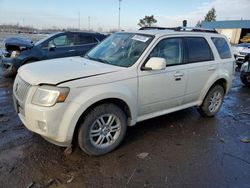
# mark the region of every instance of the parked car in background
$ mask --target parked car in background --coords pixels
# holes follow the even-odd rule
[[[232,47],[233,51],[236,61],[237,64],[241,66],[241,65],[244,61],[246,55],[249,54],[250,54],[250,43],[243,43],[239,44],[235,46]]]
[[[245,86],[250,87],[250,54],[249,54],[245,56],[244,62],[241,67],[240,74],[241,81]]]
[[[219,111],[225,95],[229,90],[234,77],[235,61],[229,43],[225,36],[219,34],[214,31],[201,29],[174,28],[162,30],[154,29],[116,33],[107,38],[89,52],[83,57],[62,58],[40,62],[23,66],[18,72],[13,87],[14,103],[18,114],[23,123],[28,129],[41,135],[51,142],[61,146],[70,146],[74,137],[81,149],[91,155],[103,155],[115,149],[125,137],[127,128],[141,121],[190,107],[196,106],[202,116],[212,117]]]
[[[35,43],[34,44],[31,40],[18,37],[12,37],[5,40],[5,50],[6,52],[2,58],[1,63],[3,70],[3,75],[6,77],[10,77],[15,75],[19,67],[25,64],[31,63],[37,61],[48,59],[83,55],[87,52],[106,37],[106,35],[98,33],[86,32],[59,32],[61,33],[56,33],[49,36]]]
[[[250,43],[241,43],[237,45],[232,47],[233,53],[235,55],[239,55],[241,51],[245,48],[249,47],[250,45]]]
[[[236,63],[241,65],[241,63],[242,65],[244,61],[246,57],[246,56],[250,54],[250,46],[244,48],[238,53],[240,54],[236,55]]]

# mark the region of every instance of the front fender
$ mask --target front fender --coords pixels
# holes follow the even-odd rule
[[[113,84],[108,84],[95,86],[91,86],[84,88],[77,88],[76,90],[77,94],[71,97],[73,101],[69,101],[70,104],[65,113],[66,114],[70,114],[69,116],[65,115],[68,117],[63,117],[63,120],[65,127],[64,126],[65,131],[61,131],[67,133],[67,136],[68,140],[71,140],[73,136],[76,125],[82,114],[90,107],[94,104],[100,101],[108,99],[117,99],[121,100],[126,103],[130,111],[131,115],[131,120],[130,125],[134,125],[136,123],[137,111],[137,107],[136,109],[137,103],[137,86],[136,82],[133,83],[134,87],[133,86],[134,90],[129,90],[126,86],[126,84],[120,84],[122,83],[117,84],[111,83]],[[131,83],[133,82],[132,80]]]

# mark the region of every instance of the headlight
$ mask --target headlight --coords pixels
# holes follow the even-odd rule
[[[40,86],[36,91],[32,99],[32,103],[40,106],[44,106],[49,107],[54,105],[57,103],[64,102],[69,92],[69,88],[65,87],[46,86]]]
[[[9,57],[14,58],[15,58],[19,56],[20,52],[18,51],[12,51],[11,56]]]
[[[246,62],[242,64],[241,69],[240,71],[243,72],[248,72],[248,64],[250,63]]]

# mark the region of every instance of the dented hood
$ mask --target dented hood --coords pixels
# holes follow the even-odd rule
[[[29,39],[18,37],[12,37],[8,38],[4,41],[6,49],[9,46],[17,46],[21,48],[29,48],[34,46],[33,42]]]
[[[24,80],[32,85],[48,84],[57,85],[61,83],[71,81],[88,77],[93,77],[101,75],[108,74],[119,71],[125,69],[122,67],[114,66],[98,62],[81,57],[72,57],[68,58],[62,58],[50,60],[41,61],[25,65],[21,67],[18,71],[18,75]]]

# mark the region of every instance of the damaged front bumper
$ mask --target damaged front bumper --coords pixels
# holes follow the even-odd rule
[[[5,70],[11,68],[9,67],[16,69],[19,67],[20,67],[20,65],[21,63],[19,59],[15,58],[13,58],[2,56],[1,61],[0,59],[2,69]]]

